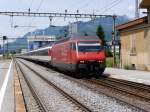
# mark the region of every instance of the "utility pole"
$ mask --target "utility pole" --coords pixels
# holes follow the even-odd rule
[[[8,57],[8,37],[6,38],[7,40],[7,59]]]
[[[113,67],[116,67],[116,46],[115,48],[116,44],[115,46],[116,42],[116,30],[115,25],[116,27],[116,17],[118,16],[114,15],[113,18],[113,26],[112,39],[113,53]]]
[[[4,57],[4,53],[5,55],[4,50],[5,50],[4,47],[4,36],[3,39],[3,59]]]

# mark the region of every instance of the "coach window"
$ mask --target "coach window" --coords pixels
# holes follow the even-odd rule
[[[44,51],[39,51],[39,56],[44,56],[44,52],[46,51],[42,50]]]
[[[41,55],[46,56],[48,55],[48,50],[46,49],[44,51],[43,49],[43,54]]]

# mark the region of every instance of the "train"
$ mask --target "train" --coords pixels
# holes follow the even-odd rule
[[[75,37],[65,38],[60,40],[56,42],[51,46],[46,47],[31,51],[27,53],[22,54],[18,57],[29,59],[41,61],[41,60],[47,62],[52,66],[60,70],[72,72],[77,74],[76,75],[80,73],[84,75],[84,77],[90,76],[93,77],[99,77],[104,71],[106,67],[106,62],[105,64],[106,59],[104,47],[101,40],[96,36],[73,36]]]

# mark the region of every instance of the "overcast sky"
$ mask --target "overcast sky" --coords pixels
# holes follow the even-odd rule
[[[32,13],[33,12],[64,12],[65,9],[69,10],[68,11],[68,13],[75,13],[77,9],[81,13],[92,13],[94,12],[96,14],[109,14],[126,15],[132,18],[134,17],[135,9],[135,0],[0,0],[0,11],[28,11],[29,7]],[[21,36],[30,31],[37,29],[45,28],[49,26],[49,18],[39,18],[19,17],[14,17],[12,18],[8,16],[0,16],[0,35],[5,35],[9,37],[16,37]],[[65,22],[63,18],[56,18],[54,19],[53,20],[53,25],[65,25],[69,23],[67,22],[72,22],[77,20],[75,19],[66,19]],[[15,29],[11,27],[11,25],[28,26],[28,25],[32,26],[36,26],[31,28],[27,27],[28,28],[23,27],[17,28]]]

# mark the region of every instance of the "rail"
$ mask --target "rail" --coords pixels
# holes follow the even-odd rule
[[[34,89],[31,83],[25,75],[25,74],[19,64],[19,63],[16,62],[16,67],[18,68],[17,71],[18,69],[20,73],[21,73],[27,84],[35,100],[38,105],[39,109],[43,112],[48,112],[47,108],[45,107],[43,102],[41,98],[40,100],[40,98]]]
[[[78,101],[73,97],[57,86],[55,84],[51,82],[47,79],[40,75],[40,73],[39,73],[33,69],[28,66],[28,65],[21,61],[19,61],[23,64],[29,69],[42,79],[46,82],[51,86],[53,87],[58,91],[65,97],[75,104],[82,110],[86,112],[92,112],[89,108]]]

